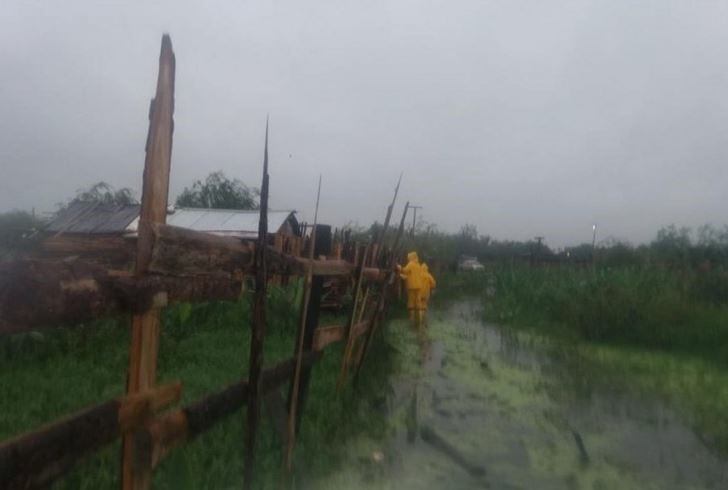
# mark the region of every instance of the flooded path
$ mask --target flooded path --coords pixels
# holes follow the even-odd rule
[[[402,347],[402,357],[411,361],[393,381],[385,412],[391,425],[391,436],[385,441],[358,440],[351,445],[348,465],[315,488],[378,488],[415,489],[464,488],[521,489],[728,489],[728,462],[716,455],[668,406],[658,400],[614,390],[604,385],[594,386],[578,368],[554,353],[551,347],[528,336],[484,324],[476,302],[460,302],[431,314],[428,344],[420,350],[412,333]],[[390,328],[408,329],[405,323],[397,323]]]

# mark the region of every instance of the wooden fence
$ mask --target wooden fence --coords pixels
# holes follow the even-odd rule
[[[134,271],[115,270],[92,260],[34,257],[0,264],[0,334],[12,334],[60,325],[69,325],[117,313],[131,313],[131,339],[126,394],[87,408],[0,444],[0,489],[43,488],[64,475],[81,458],[122,437],[121,481],[124,489],[150,488],[153,469],[174,449],[215,425],[218,421],[247,405],[248,417],[244,487],[251,488],[255,446],[261,398],[289,383],[288,406],[287,458],[290,454],[303,409],[312,367],[328,344],[345,342],[338,384],[339,389],[360,371],[378,325],[382,322],[395,279],[394,264],[407,210],[406,205],[394,241],[387,249],[383,241],[395,201],[389,206],[382,234],[368,246],[332,243],[331,227],[315,224],[304,247],[271,246],[267,241],[267,210],[268,188],[267,129],[258,242],[249,242],[166,225],[173,128],[175,59],[169,36],[163,36],[156,93],[151,105]],[[172,303],[240,299],[246,276],[256,276],[248,377],[185,406],[172,409],[180,399],[183,383],[156,384],[161,309]],[[268,277],[307,276],[305,301],[293,358],[264,369],[262,355],[265,338],[265,302]],[[353,288],[353,306],[346,325],[318,326],[324,279],[340,278]],[[66,250],[69,256],[92,253],[102,256],[109,254],[108,243],[91,239],[78,241],[78,251]],[[300,254],[307,247],[308,257]]]

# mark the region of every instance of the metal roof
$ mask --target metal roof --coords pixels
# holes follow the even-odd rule
[[[139,216],[140,205],[119,205],[88,202],[75,202],[59,212],[47,226],[46,231],[57,233],[78,233],[91,234],[120,233],[124,231],[130,223]]]
[[[216,234],[237,236],[247,238],[257,238],[259,215],[259,210],[231,210],[187,208],[177,208],[170,211],[167,215],[167,224],[188,229]],[[268,228],[270,232],[274,233],[280,230],[290,216],[295,220],[295,211],[290,210],[282,211],[268,210]],[[126,229],[127,232],[137,232],[138,219],[135,219]]]
[[[117,206],[94,203],[75,203],[58,213],[45,230],[52,232],[97,234],[106,233],[115,233],[136,234],[138,226],[140,205]],[[257,237],[259,210],[236,210],[181,208],[169,208],[167,216],[166,224],[198,231],[249,238]],[[295,211],[268,211],[268,229],[274,233],[280,230],[290,217],[296,222]]]

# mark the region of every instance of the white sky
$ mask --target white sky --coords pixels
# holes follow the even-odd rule
[[[318,173],[323,174],[321,221],[338,225],[352,220],[364,224],[382,218],[398,174],[404,172],[401,198],[424,206],[422,217],[451,232],[468,222],[496,238],[526,239],[543,234],[552,246],[591,240],[591,223],[598,222],[600,234],[638,242],[650,239],[660,226],[672,223],[691,226],[726,223],[728,177],[728,1],[461,1],[153,2],[6,2],[0,16],[0,212],[15,208],[49,210],[80,188],[101,180],[140,192],[149,101],[154,91],[161,33],[170,32],[177,57],[177,90],[171,190],[172,199],[185,186],[217,169],[258,187],[265,117],[271,113],[271,207],[298,209],[311,219]]]

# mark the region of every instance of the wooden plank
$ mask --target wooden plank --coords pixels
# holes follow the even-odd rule
[[[260,209],[257,246],[255,256],[256,275],[255,280],[255,292],[253,300],[252,327],[249,362],[250,398],[247,410],[247,431],[243,486],[244,490],[251,490],[253,483],[253,475],[254,457],[260,409],[260,378],[263,362],[263,348],[266,326],[267,266],[267,236],[268,232],[267,219],[269,185],[268,162],[268,122],[266,122],[265,145],[264,151],[263,172],[260,199]]]
[[[311,293],[313,278],[312,267],[307,267],[304,282],[304,292],[294,353],[297,363],[290,385],[289,395],[286,418],[285,435],[282,439],[286,447],[284,457],[285,469],[290,473],[292,469],[292,457],[296,439],[297,429],[297,408],[302,366],[301,362],[304,348],[304,339],[306,335],[306,329],[308,309],[311,305]],[[315,258],[316,239],[321,189],[322,177],[319,176],[313,226],[311,236],[311,245],[309,251],[309,259]],[[320,296],[318,300],[317,306],[320,306]]]
[[[334,325],[330,326],[318,327],[315,332],[312,348],[318,351],[322,350],[330,344],[344,340],[345,336],[346,328],[344,325]]]
[[[182,385],[180,381],[152,388],[129,395],[122,399],[119,411],[119,427],[122,432],[127,432],[139,426],[146,418],[148,414],[157,412],[162,409],[179,401],[181,397]]]
[[[328,346],[334,343],[342,341],[347,338],[347,327],[343,325],[332,325],[317,328],[315,332],[312,348],[315,350],[323,350]],[[355,339],[359,337],[367,332],[371,321],[367,319],[357,323],[351,328],[351,336]]]
[[[324,284],[324,277],[315,275],[312,279],[303,333],[303,351],[308,353],[314,350],[315,337],[319,321]],[[294,386],[290,384],[287,407],[290,413],[295,413],[296,419],[295,423],[296,433],[300,432],[301,419],[305,407],[311,376],[311,367],[304,365],[301,370],[297,393],[293,392]],[[314,257],[327,256],[331,251],[331,225],[316,224],[316,240],[314,247]],[[294,396],[297,400],[294,411],[292,409]]]
[[[249,379],[243,379],[196,401],[152,421],[146,427],[146,436],[152,448],[151,454],[153,466],[159,464],[171,450],[182,445],[187,441],[207,431],[220,421],[246,405],[249,400]],[[281,387],[288,381],[295,368],[296,359],[291,358],[261,371],[260,382],[260,395],[264,396]],[[307,352],[302,359],[303,366],[309,368],[323,356],[320,352]]]
[[[269,271],[275,271],[277,274],[304,275],[308,269],[311,259],[284,254],[280,253],[269,247]],[[327,277],[353,275],[357,269],[355,265],[343,259],[314,259],[311,265],[313,275]],[[364,267],[364,279],[371,281],[382,281],[385,277],[385,271],[372,267]]]
[[[87,455],[114,441],[122,433],[140,427],[150,414],[178,401],[181,393],[181,383],[173,383],[127,397],[108,401],[82,410],[30,432],[0,443],[0,489],[22,489],[45,488],[70,470],[74,464]]]
[[[369,320],[364,320],[353,325],[351,332],[351,338],[356,339],[367,332],[369,327]]]
[[[132,270],[136,251],[136,240],[117,235],[102,235],[66,234],[60,233],[47,238],[41,242],[39,251],[34,254],[46,258],[62,259],[70,257],[76,257],[99,264]]]
[[[175,72],[176,63],[170,37],[165,34],[162,39],[159,62],[159,69],[156,94],[151,104],[149,129],[147,142],[137,243],[136,265],[135,270],[137,276],[145,276],[152,260],[155,238],[151,224],[166,222],[172,146]],[[153,307],[147,312],[133,316],[127,385],[127,393],[134,393],[153,387],[156,377],[160,322],[160,310]],[[145,464],[147,458],[142,457],[143,448],[137,446],[133,437],[125,437],[122,452],[122,488],[129,490],[148,489],[151,485],[151,464]]]

